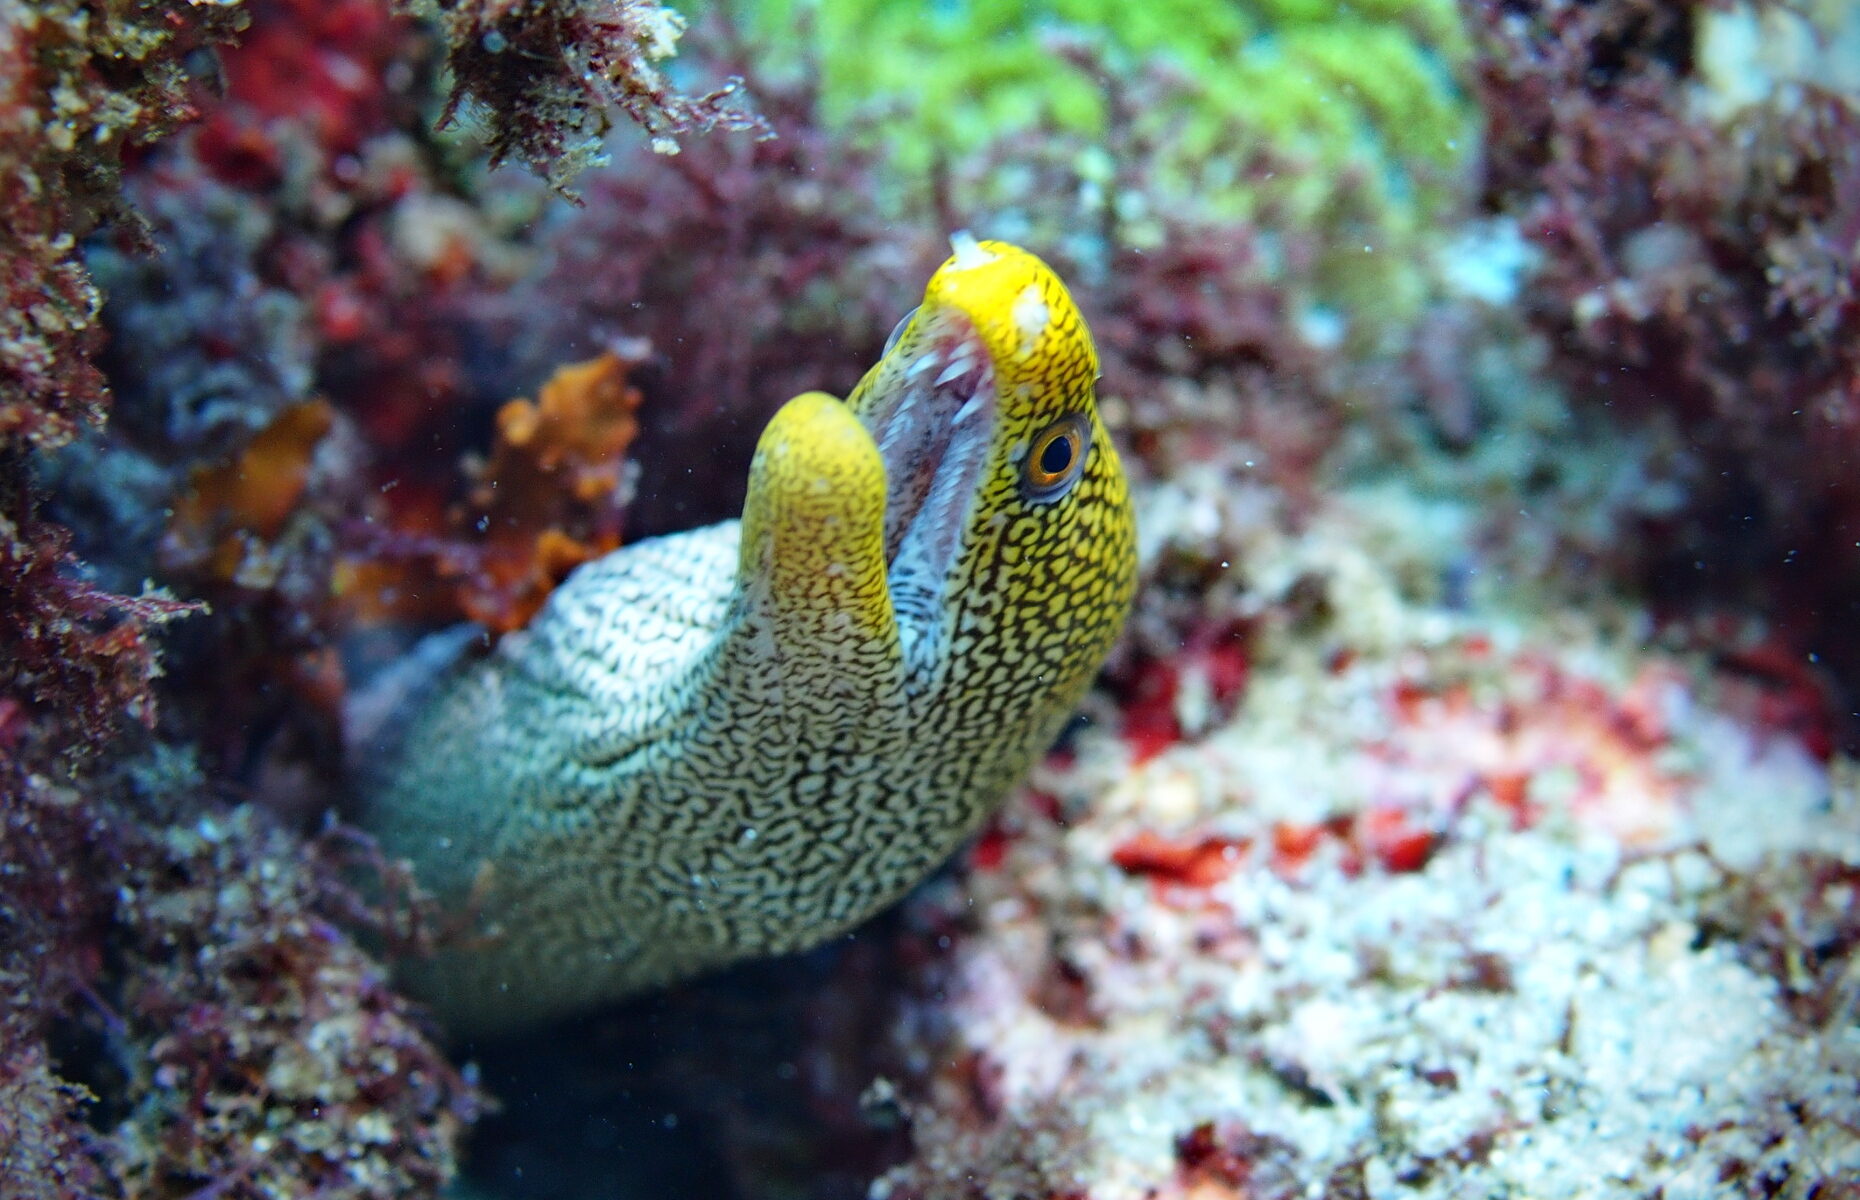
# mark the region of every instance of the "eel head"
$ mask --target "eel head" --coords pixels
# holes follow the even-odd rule
[[[1085,323],[1064,285],[1042,261],[1016,246],[956,235],[952,255],[929,280],[922,305],[901,321],[884,354],[843,405],[816,392],[790,401],[765,430],[751,475],[739,584],[773,597],[789,614],[826,611],[876,636],[892,635],[909,678],[920,685],[1006,658],[1034,677],[1050,708],[1071,706],[1120,628],[1135,582],[1135,535],[1126,479],[1095,405],[1098,359]]]

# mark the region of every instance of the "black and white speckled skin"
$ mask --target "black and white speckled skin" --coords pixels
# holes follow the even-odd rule
[[[864,919],[911,887],[973,831],[1043,749],[1082,693],[1120,628],[1135,585],[1134,525],[1123,472],[1094,406],[1096,361],[1087,330],[1062,285],[1038,259],[1006,244],[965,242],[931,281],[923,308],[850,399],[798,396],[770,423],[756,454],[744,519],[628,547],[573,574],[529,627],[475,658],[456,636],[457,659],[360,749],[366,824],[450,906],[474,908],[479,936],[411,969],[409,982],[460,1032],[557,1016],[743,958],[810,947]]]

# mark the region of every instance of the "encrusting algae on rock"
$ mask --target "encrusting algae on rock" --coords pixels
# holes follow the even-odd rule
[[[534,623],[479,660],[467,656],[479,632],[468,627],[428,644],[430,657],[454,659],[442,679],[407,684],[426,697],[358,741],[358,764],[369,778],[365,822],[448,903],[475,909],[482,941],[412,967],[415,985],[456,1029],[493,1028],[561,1014],[754,955],[808,948],[872,914],[922,878],[977,827],[1050,740],[1084,691],[1121,626],[1135,587],[1135,528],[1121,464],[1095,409],[1097,361],[1088,330],[1063,285],[1039,259],[1010,245],[959,236],[919,307],[847,402],[816,392],[794,398],[770,422],[757,449],[743,519],[638,544],[581,569],[557,591]]]

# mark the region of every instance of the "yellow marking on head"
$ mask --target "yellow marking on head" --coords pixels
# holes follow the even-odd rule
[[[913,327],[925,327],[938,311],[960,312],[969,319],[993,361],[1005,414],[1018,384],[1034,384],[1042,391],[1087,392],[1098,374],[1098,359],[1085,323],[1065,286],[1045,263],[1027,251],[1003,242],[983,241],[966,254],[961,248],[932,276]],[[907,333],[900,345],[911,341]]]

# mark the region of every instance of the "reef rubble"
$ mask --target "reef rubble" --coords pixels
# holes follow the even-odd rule
[[[1245,695],[1229,713],[1209,712],[1221,669],[1190,668],[1173,690],[1105,711],[1017,795],[960,875],[917,896],[900,935],[939,947],[918,960],[886,1054],[915,1149],[872,1189],[890,1200],[1024,1196],[1133,1197],[1823,1195],[1860,1171],[1860,1050],[1851,1036],[1860,996],[1854,916],[1860,897],[1860,798],[1851,766],[1825,761],[1794,731],[1763,722],[1787,704],[1694,657],[1650,647],[1637,613],[1526,615],[1485,601],[1457,608],[1411,595],[1402,580],[1439,577],[1442,517],[1382,492],[1337,498],[1297,540],[1239,548],[1253,588],[1302,589],[1320,617],[1247,639]],[[1177,481],[1142,508],[1149,528],[1196,525],[1223,497]],[[1158,702],[1188,735],[1157,751],[1149,735]]]

